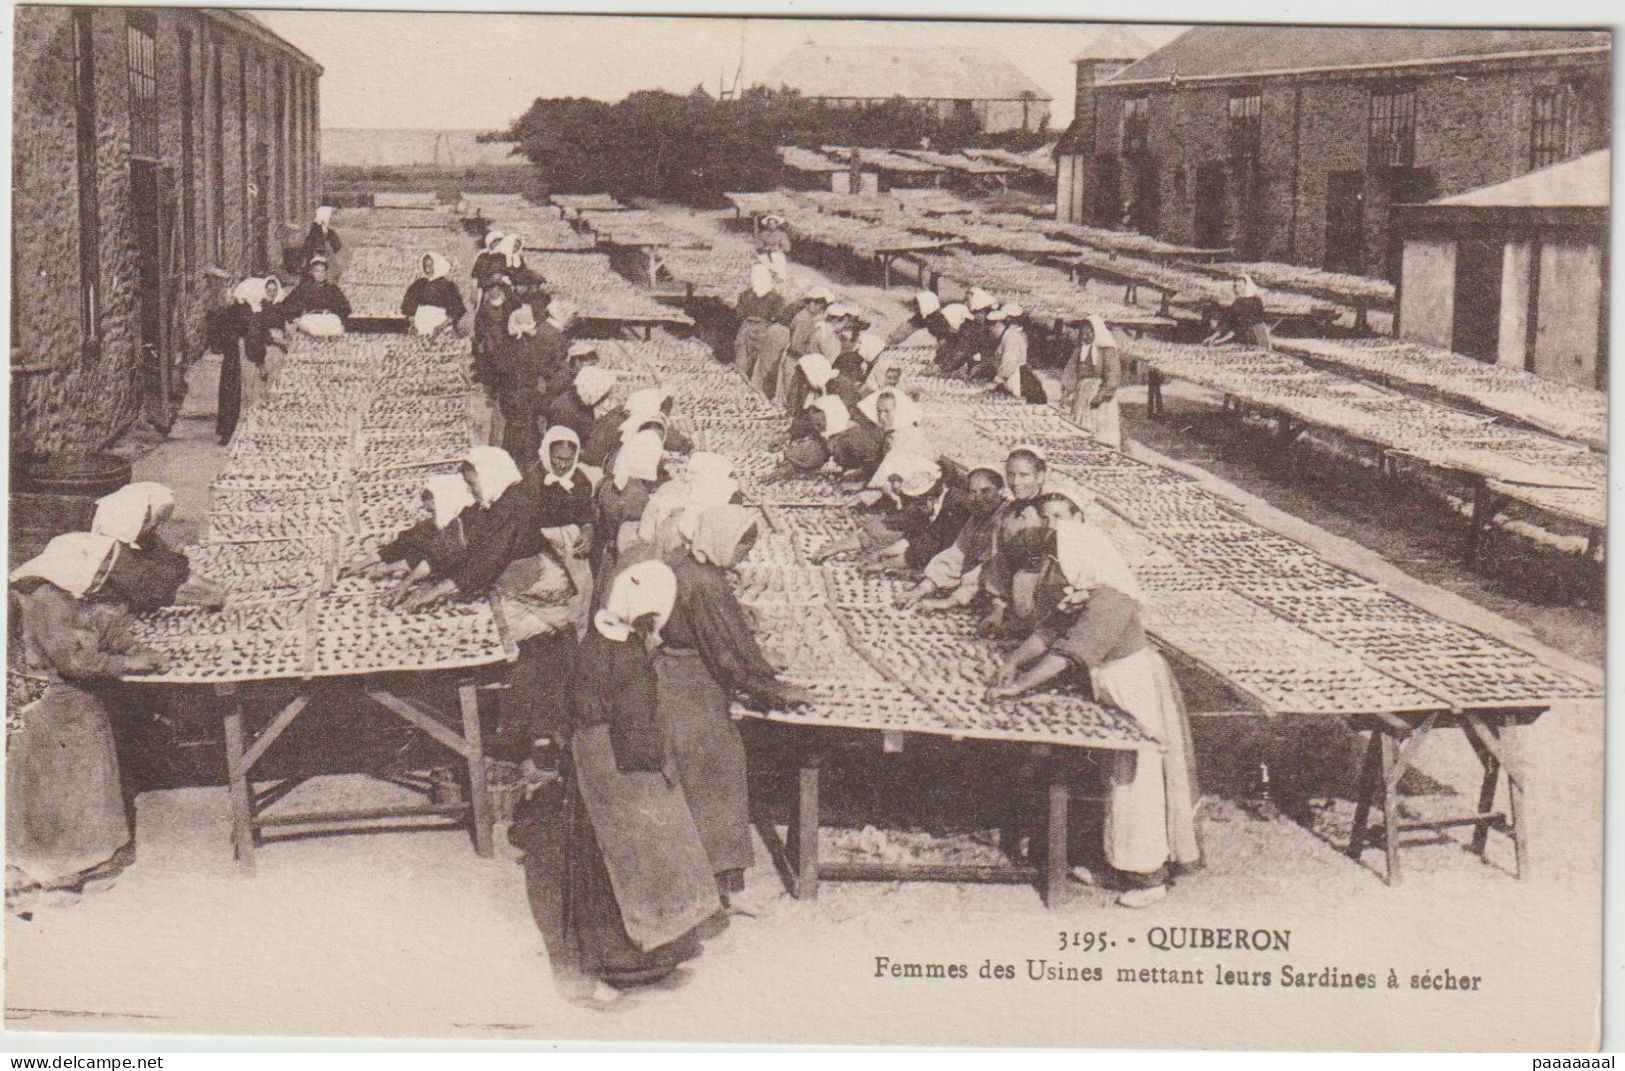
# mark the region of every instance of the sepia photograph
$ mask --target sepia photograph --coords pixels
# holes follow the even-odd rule
[[[10,322],[2,1047],[48,1052],[119,1035],[132,1052],[176,1038],[695,1045],[1593,1053],[1602,1047],[1612,14],[1570,24],[1311,24],[1226,4],[1199,24],[1126,8],[1061,19],[805,15],[783,4],[736,15],[11,4]]]

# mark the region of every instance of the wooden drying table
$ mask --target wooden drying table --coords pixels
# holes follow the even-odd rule
[[[1401,883],[1401,834],[1416,830],[1437,830],[1473,825],[1472,851],[1484,857],[1491,828],[1512,836],[1515,853],[1515,876],[1521,879],[1532,872],[1532,838],[1525,799],[1530,787],[1530,771],[1521,747],[1522,729],[1536,720],[1546,709],[1537,707],[1370,715],[1348,718],[1353,729],[1370,733],[1359,781],[1349,855],[1358,861],[1369,848],[1381,847],[1385,854],[1385,879],[1390,886]],[[1432,819],[1404,821],[1400,819],[1398,786],[1426,739],[1435,732],[1449,728],[1459,729],[1476,754],[1484,773],[1474,812]],[[1501,773],[1505,772],[1509,800],[1505,811],[1493,810]],[[1369,817],[1374,807],[1380,812],[1381,823],[1368,827]]]
[[[817,899],[821,881],[927,881],[982,884],[1035,884],[1048,909],[1063,906],[1070,897],[1068,847],[1070,780],[1079,763],[1081,747],[1043,744],[1017,745],[1037,762],[1045,788],[1041,823],[1043,849],[1036,862],[1007,864],[897,863],[857,861],[824,862],[819,857],[818,836],[820,825],[820,774],[827,754],[842,747],[879,747],[888,754],[904,752],[910,740],[942,735],[789,723],[751,717],[788,734],[797,769],[795,804],[786,838],[781,839],[770,820],[754,820],[790,894],[798,899]],[[1020,814],[1014,803],[1000,832],[1009,852],[1010,827]]]
[[[449,716],[454,728],[441,719],[446,715],[419,697],[402,695],[395,680],[408,675],[402,673],[310,678],[298,682],[298,692],[255,737],[246,734],[240,683],[219,683],[212,688],[221,708],[232,817],[232,838],[236,859],[244,872],[252,875],[263,830],[289,827],[342,825],[363,830],[383,820],[437,816],[466,823],[472,832],[477,855],[491,857],[493,814],[488,786],[474,679],[463,670],[456,683],[458,709]],[[318,699],[346,695],[363,697],[428,735],[456,755],[469,774],[469,799],[462,803],[430,803],[408,806],[340,809],[320,812],[270,813],[270,808],[299,782],[297,778],[256,791],[251,772],[283,732]]]

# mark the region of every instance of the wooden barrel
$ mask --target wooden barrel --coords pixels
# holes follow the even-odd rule
[[[46,494],[98,497],[112,492],[130,482],[131,466],[128,460],[110,453],[95,453],[86,455],[42,454],[24,455],[14,460],[13,469],[14,488],[19,491]]]

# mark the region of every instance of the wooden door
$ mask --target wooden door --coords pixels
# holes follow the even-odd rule
[[[1327,174],[1325,266],[1328,270],[1358,274],[1364,270],[1364,237],[1365,177],[1363,171],[1334,171]]]
[[[1197,186],[1194,219],[1194,241],[1197,246],[1213,249],[1229,246],[1226,204],[1226,170],[1222,162],[1198,166],[1196,173]]]
[[[1130,215],[1133,228],[1142,234],[1155,235],[1160,224],[1160,178],[1155,159],[1148,156],[1140,159],[1136,164],[1134,201]]]
[[[1497,362],[1504,246],[1500,241],[1464,238],[1457,243],[1452,326],[1452,350],[1487,363]]]

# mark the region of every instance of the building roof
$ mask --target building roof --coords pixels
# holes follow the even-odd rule
[[[1009,100],[1027,98],[1048,101],[1053,97],[997,50],[983,48],[908,48],[827,46],[807,43],[783,57],[761,80],[771,88],[786,86],[812,98],[909,99],[934,99]]]
[[[1083,51],[1073,57],[1073,63],[1099,60],[1134,61],[1141,59],[1153,51],[1153,46],[1136,32],[1123,26],[1111,25],[1100,30],[1091,39]]]
[[[232,8],[199,8],[201,14],[221,21],[238,29],[244,30],[266,42],[296,57],[319,75],[324,73],[324,68],[306,53],[283,37],[250,11]]]
[[[1181,80],[1235,78],[1350,69],[1471,61],[1507,55],[1612,48],[1608,31],[1507,29],[1490,30],[1458,28],[1438,29],[1292,26],[1223,26],[1196,27],[1110,78],[1105,85],[1166,81],[1176,73]]]
[[[1610,200],[1611,151],[1603,149],[1566,161],[1550,165],[1502,182],[1432,201],[1430,205],[1493,209],[1516,208],[1608,208]]]

